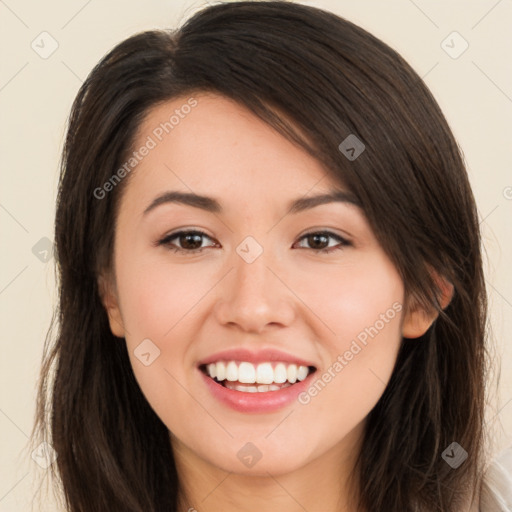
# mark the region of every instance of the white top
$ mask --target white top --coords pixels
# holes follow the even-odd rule
[[[480,497],[480,505],[479,512],[512,512],[512,446],[510,446],[495,457],[486,471],[482,485]]]

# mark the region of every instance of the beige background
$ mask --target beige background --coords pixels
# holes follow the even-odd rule
[[[33,493],[44,469],[34,462],[26,448],[33,421],[35,392],[44,338],[55,302],[53,259],[43,262],[45,237],[52,239],[58,161],[62,145],[66,117],[80,85],[95,64],[113,46],[136,31],[175,26],[206,2],[147,0],[143,2],[112,0],[102,2],[91,0],[29,2],[25,0],[0,0],[0,32],[3,64],[0,71],[1,145],[0,219],[2,246],[0,272],[0,309],[2,332],[0,367],[0,512],[19,512],[29,510]],[[509,147],[512,130],[512,4],[511,0],[445,1],[408,0],[324,1],[303,2],[336,12],[368,30],[397,50],[425,80],[440,104],[464,152],[478,205],[487,253],[486,264],[493,334],[503,365],[498,397],[489,407],[489,418],[498,418],[496,451],[512,444],[512,274],[510,266],[512,259],[511,225],[512,213],[512,154]],[[469,43],[468,49],[457,58],[452,58],[440,44],[455,30]],[[30,45],[39,44],[38,51],[51,49],[51,36],[39,36],[46,30],[58,44],[56,51],[44,60]],[[447,40],[452,53],[462,48],[463,41],[451,35]],[[32,252],[36,243],[39,251],[39,258]],[[48,502],[47,510],[57,510]]]

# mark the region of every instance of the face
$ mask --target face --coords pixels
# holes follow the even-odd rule
[[[429,328],[415,317],[403,317],[404,286],[397,271],[377,241],[361,209],[351,201],[349,191],[329,177],[319,162],[291,143],[243,107],[219,95],[199,94],[170,101],[150,111],[139,131],[135,146],[137,161],[121,200],[115,233],[114,273],[104,299],[113,333],[125,338],[135,377],[150,405],[169,429],[174,449],[180,447],[205,462],[233,473],[278,474],[296,470],[328,454],[343,457],[354,451],[367,415],[380,398],[391,375],[403,334]],[[302,200],[337,192],[337,201],[311,203]],[[211,199],[177,200],[173,192],[206,196]],[[293,210],[289,206],[302,199]]]

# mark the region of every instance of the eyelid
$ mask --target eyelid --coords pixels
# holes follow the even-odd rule
[[[343,231],[338,228],[331,228],[319,226],[315,226],[311,228],[308,228],[305,232],[300,234],[297,238],[299,239],[312,234],[318,234],[322,233],[326,234],[330,236],[337,237],[343,240],[348,243],[353,244],[353,238],[350,234]]]
[[[155,242],[155,245],[162,245],[167,243],[171,240],[181,235],[188,234],[196,234],[214,241],[214,238],[207,234],[203,229],[195,228],[191,228],[185,227],[187,228],[181,228],[165,235]],[[193,252],[190,250],[186,252]]]

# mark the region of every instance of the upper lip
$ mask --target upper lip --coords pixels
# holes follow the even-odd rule
[[[234,349],[227,349],[208,356],[201,360],[198,364],[199,366],[206,365],[220,361],[244,361],[253,363],[274,362],[281,362],[303,366],[310,366],[315,367],[315,365],[311,362],[282,351],[269,348],[263,349],[256,351],[251,351],[247,349],[236,348]]]

